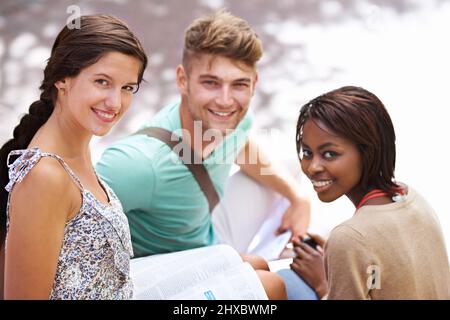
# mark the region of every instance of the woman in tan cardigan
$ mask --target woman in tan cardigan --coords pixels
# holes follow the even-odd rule
[[[321,298],[336,299],[450,299],[450,268],[442,231],[437,216],[423,197],[410,186],[398,182],[394,179],[395,157],[395,133],[390,117],[383,104],[375,95],[360,87],[343,87],[320,96],[307,103],[301,110],[297,126],[297,147],[302,169],[311,181],[320,200],[324,202],[332,202],[345,194],[356,207],[354,216],[333,229],[327,242],[316,236],[312,236],[319,245],[316,249],[299,241],[295,245],[296,257],[290,267],[311,286]]]

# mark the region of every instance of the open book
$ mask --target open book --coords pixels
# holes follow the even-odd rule
[[[131,275],[134,285],[134,292],[133,299],[148,300],[222,300],[228,299],[239,300],[268,300],[267,295],[256,273],[248,263],[244,263],[238,253],[230,246],[221,244],[195,249],[166,254],[155,255],[131,260]]]

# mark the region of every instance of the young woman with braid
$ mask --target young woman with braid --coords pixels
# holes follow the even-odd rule
[[[108,133],[129,107],[134,93],[138,90],[147,62],[147,57],[139,41],[122,21],[112,16],[95,15],[80,17],[80,29],[64,27],[57,37],[44,72],[40,99],[31,105],[29,111],[14,130],[14,136],[0,150],[1,190],[1,265],[4,270],[4,299],[127,299],[132,297],[132,284],[129,274],[129,265],[132,252],[128,223],[119,201],[113,192],[96,174],[92,165],[89,143],[93,135],[102,136]]]
[[[310,101],[302,107],[297,125],[297,148],[302,169],[311,182],[321,202],[331,202],[345,195],[355,205],[354,216],[333,229],[327,241],[315,235],[311,235],[319,246],[315,249],[299,241],[295,242],[296,257],[290,268],[301,277],[287,277],[289,273],[282,273],[286,281],[288,294],[297,288],[302,287],[301,278],[322,298],[335,299],[450,299],[450,268],[442,230],[435,212],[422,195],[411,186],[398,182],[394,177],[396,154],[394,127],[385,106],[374,94],[360,87],[347,86],[326,93]]]

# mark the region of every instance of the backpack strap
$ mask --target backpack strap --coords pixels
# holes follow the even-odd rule
[[[157,139],[163,142],[171,148],[178,155],[185,166],[189,169],[208,201],[210,214],[219,202],[219,197],[211,179],[201,160],[195,153],[190,145],[186,143],[183,139],[171,131],[157,127],[147,127],[136,132],[135,135],[143,134]],[[187,159],[186,155],[181,153],[187,150],[190,150],[190,157]],[[181,143],[182,145],[181,152],[179,152],[174,148]]]

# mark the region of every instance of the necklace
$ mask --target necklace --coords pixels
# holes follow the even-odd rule
[[[384,197],[389,195],[388,193],[380,189],[373,189],[364,195],[362,199],[360,201],[356,208],[356,211],[362,207],[368,200],[376,198]],[[394,189],[398,192],[398,196],[404,196],[405,192],[405,191],[400,188],[397,190],[398,189]],[[393,198],[394,201],[398,201],[396,200]]]
[[[356,211],[362,207],[367,201],[371,199],[383,197],[388,195],[388,193],[380,189],[373,189],[364,195],[363,197],[360,201],[356,208]]]

